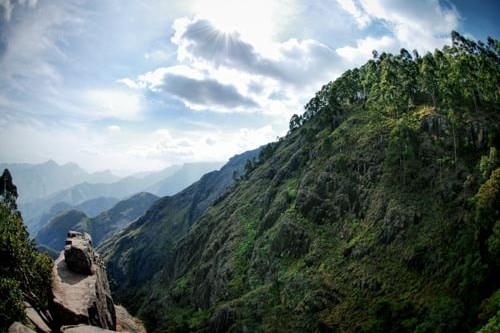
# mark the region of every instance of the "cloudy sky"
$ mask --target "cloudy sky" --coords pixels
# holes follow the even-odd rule
[[[484,40],[489,35],[499,40],[500,28],[495,16],[500,12],[500,1],[376,0],[146,0],[139,1],[103,0],[0,0],[0,162],[41,162],[52,159],[60,163],[75,162],[91,171],[109,169],[125,172],[154,169],[185,162],[220,161],[273,140],[286,133],[290,115],[303,112],[303,106],[321,86],[347,69],[361,64],[371,57],[372,50],[397,52],[402,47],[422,53],[448,43],[451,29],[470,37]]]

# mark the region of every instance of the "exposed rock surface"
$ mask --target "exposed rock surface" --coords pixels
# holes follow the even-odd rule
[[[50,320],[47,316],[40,313],[33,308],[29,303],[25,302],[25,313],[27,318],[36,329],[39,332],[47,333],[51,333],[52,331],[48,324]]]
[[[113,331],[101,328],[95,326],[85,325],[81,324],[83,325],[74,325],[64,326],[61,328],[61,332],[64,333],[100,333],[115,332]]]
[[[53,272],[51,311],[57,326],[85,324],[113,330],[116,328],[116,320],[115,309],[112,299],[103,263],[91,247],[91,240],[88,235],[70,231],[68,237],[66,248],[55,262]]]
[[[65,262],[66,262],[68,269],[74,272],[83,274],[88,275],[92,274],[92,268],[94,260],[95,255],[92,249],[92,240],[88,234],[83,234],[73,231],[68,232],[68,237],[64,251]]]
[[[9,327],[8,332],[9,333],[35,333],[34,331],[27,327],[22,324],[23,323],[17,322],[15,322]]]
[[[143,333],[147,333],[142,323],[137,319],[131,316],[123,306],[115,306],[116,318],[116,330],[119,332]]]

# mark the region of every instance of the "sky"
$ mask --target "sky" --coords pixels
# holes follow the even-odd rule
[[[0,0],[0,163],[38,163],[51,159],[59,163],[75,162],[89,171],[110,169],[118,173],[160,169],[173,164],[206,161],[224,161],[234,155],[273,141],[286,134],[290,117],[303,112],[303,106],[322,86],[350,68],[361,65],[372,56],[372,50],[397,53],[402,47],[424,53],[450,43],[450,31],[455,30],[470,38],[484,40],[489,36],[500,40],[500,27],[495,17],[500,11],[500,1],[432,0],[411,1],[391,0],[223,0]]]

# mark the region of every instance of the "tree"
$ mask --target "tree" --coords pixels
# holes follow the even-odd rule
[[[301,124],[302,124],[301,117],[296,114],[294,114],[291,118],[289,124],[289,131],[290,133],[294,131],[299,128],[300,128]]]
[[[0,179],[0,201],[7,207],[12,210],[17,210],[16,200],[18,196],[17,191],[17,187],[13,184],[11,175],[8,169],[5,169]]]
[[[50,286],[52,261],[47,255],[43,255],[37,252],[22,221],[21,215],[16,209],[15,199],[17,195],[17,190],[13,183],[10,174],[7,169],[0,178],[0,191],[2,198],[0,206],[0,289],[3,299],[0,308],[1,318],[0,331],[5,331],[13,321],[23,319],[24,313],[20,314],[19,309],[23,309],[22,302],[27,301],[35,308],[41,310],[46,309]]]

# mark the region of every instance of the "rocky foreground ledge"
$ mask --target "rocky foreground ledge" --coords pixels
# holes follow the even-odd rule
[[[105,332],[146,332],[143,326],[129,314],[123,307],[114,305],[109,286],[103,261],[93,249],[91,237],[87,234],[73,231],[69,231],[65,247],[54,264],[52,271],[52,297],[49,304],[50,316],[41,317],[31,311],[28,303],[26,309],[28,319],[38,332],[94,333]],[[35,332],[29,328],[19,323],[14,323],[9,329],[9,333]]]

